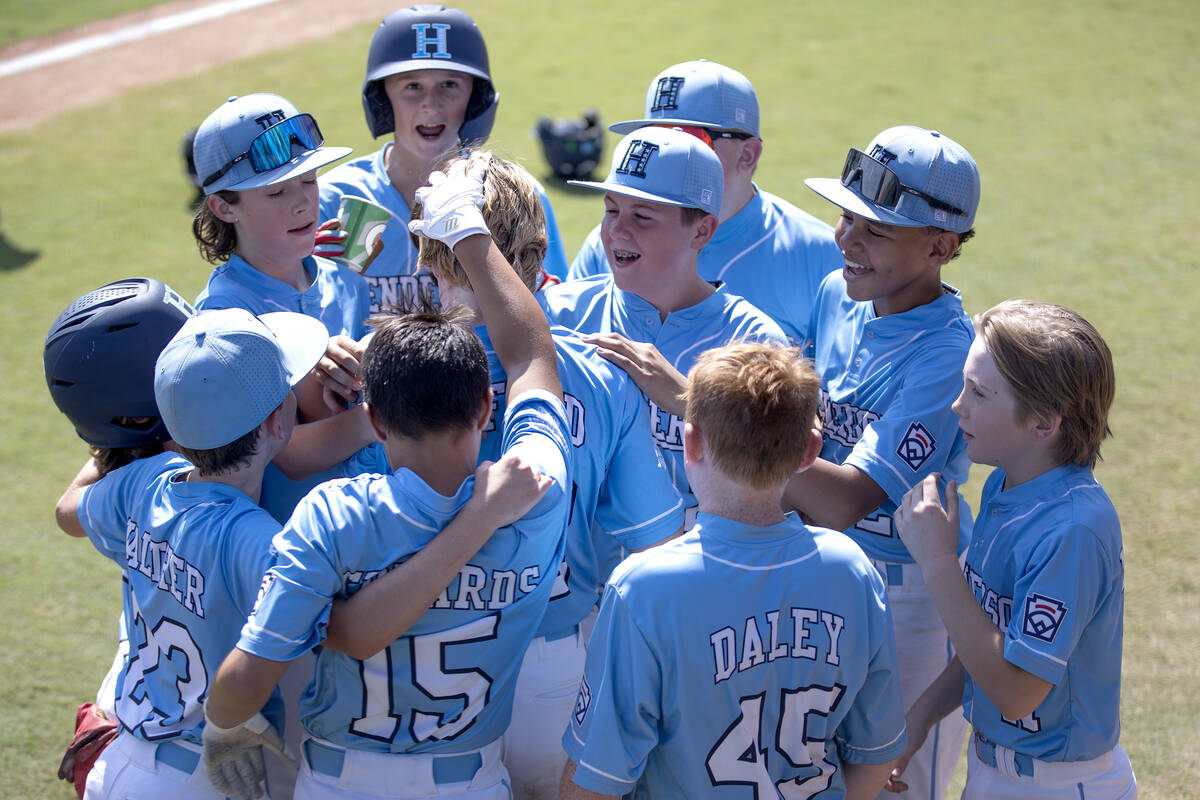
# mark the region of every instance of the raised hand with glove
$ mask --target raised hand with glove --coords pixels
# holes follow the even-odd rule
[[[434,171],[429,178],[429,185],[416,189],[415,200],[421,207],[421,218],[409,222],[409,230],[413,234],[442,242],[453,250],[460,241],[472,235],[491,236],[482,216],[487,157],[481,157],[456,161],[446,172]]]

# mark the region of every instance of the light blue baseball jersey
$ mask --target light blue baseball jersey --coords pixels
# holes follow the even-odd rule
[[[701,277],[711,282],[723,281],[727,291],[745,299],[771,317],[795,344],[802,344],[807,337],[814,296],[825,274],[842,267],[844,260],[830,226],[775,195],[756,188],[756,193],[738,213],[720,224],[713,238],[699,253],[698,270]],[[568,277],[572,280],[611,272],[600,238],[600,229],[598,225],[588,236],[571,265]]]
[[[256,315],[284,311],[301,313],[319,320],[325,325],[331,336],[342,334],[358,339],[366,333],[367,301],[367,286],[362,277],[348,268],[327,259],[310,256],[303,260],[304,268],[313,281],[303,292],[257,269],[236,254],[213,270],[206,286],[196,298],[195,307],[199,310],[243,308]]]
[[[503,427],[504,451],[520,450],[556,482],[535,508],[520,521],[493,534],[419,620],[404,635],[374,657],[362,661],[326,648],[317,649],[314,679],[300,702],[301,722],[312,735],[347,748],[398,753],[452,753],[477,749],[498,738],[508,725],[515,682],[523,654],[545,612],[563,550],[565,526],[570,509],[569,434],[562,402],[543,391],[527,392],[511,406]],[[279,559],[266,577],[261,598],[236,645],[244,651],[276,661],[292,660],[323,641],[333,599],[349,596],[426,545],[464,506],[474,490],[474,475],[468,477],[452,497],[440,495],[413,472],[403,468],[387,475],[371,474],[324,483],[305,498],[275,541]]]
[[[982,608],[1005,634],[1004,659],[1054,685],[1045,699],[1030,716],[1018,721],[1005,719],[984,692],[978,690],[968,674],[963,695],[964,714],[978,732],[1000,745],[1044,761],[1090,760],[1112,750],[1118,742],[1120,726],[1119,704],[1123,629],[1124,575],[1122,536],[1117,511],[1089,468],[1066,464],[1003,492],[1004,472],[996,468],[983,487],[980,509],[965,560],[964,574]]]
[[[630,556],[616,568],[604,595],[576,705],[562,744],[577,767],[573,781],[596,793],[642,797],[843,797],[843,764],[883,763],[901,754],[907,742],[890,615],[882,579],[859,548],[844,534],[803,525],[795,514],[775,526],[755,527],[701,512],[692,531],[664,545]]]
[[[822,458],[835,463],[852,465],[862,471],[885,491],[889,498],[875,511],[846,531],[872,558],[894,563],[909,563],[913,561],[894,528],[893,515],[904,494],[931,473],[941,472],[940,488],[949,480],[965,483],[970,464],[956,415],[950,408],[963,387],[962,368],[975,333],[957,291],[946,285],[939,299],[898,314],[876,316],[872,301],[855,302],[848,296],[841,272],[828,274],[818,291],[806,352],[821,380]],[[961,522],[959,552],[965,549],[971,523],[970,508],[960,501]]]
[[[362,277],[348,268],[326,259],[311,256],[303,260],[307,274],[316,276],[309,288],[302,293],[276,278],[259,271],[235,254],[225,264],[214,269],[207,285],[197,298],[195,305],[198,310],[243,308],[256,315],[281,311],[303,313],[324,323],[331,336],[346,335],[357,340],[366,334],[368,286]],[[269,464],[264,474],[259,504],[280,523],[286,522],[299,500],[318,484],[336,475],[330,470],[298,481],[289,478],[273,464]]]
[[[604,275],[544,288],[537,296],[551,323],[584,333],[617,332],[634,341],[652,343],[675,368],[686,375],[701,353],[737,340],[786,342],[786,338],[778,325],[747,301],[728,292],[724,286],[696,305],[669,313],[664,321],[652,304],[637,295],[617,288],[611,276]],[[687,508],[695,507],[698,503],[691,491],[683,465],[683,418],[659,408],[650,401],[652,434],[674,483]]]
[[[264,575],[273,562],[272,540],[281,526],[240,490],[221,483],[185,481],[193,465],[175,453],[165,453],[131,463],[84,490],[78,509],[79,520],[96,549],[123,568],[123,623],[129,635],[130,650],[116,684],[116,710],[122,726],[144,742],[178,737],[199,744],[204,720],[203,703],[216,670],[238,640],[239,631],[253,605]],[[282,710],[275,703],[270,713],[281,730]]]
[[[596,354],[596,349],[563,327],[552,328],[572,445],[572,508],[567,530],[566,555],[552,599],[538,635],[553,634],[571,628],[587,616],[598,600],[612,564],[619,560],[620,549],[635,550],[656,543],[675,533],[683,524],[683,506],[649,433],[649,410],[640,391],[627,374]],[[495,412],[480,452],[480,460],[497,460],[500,456],[500,437],[493,432],[496,420],[505,418],[507,379],[484,326],[474,328],[487,351],[491,373]]]
[[[381,237],[383,249],[366,271],[365,276],[370,292],[370,311],[374,312],[393,306],[402,306],[409,300],[435,288],[431,274],[417,269],[417,249],[413,247],[407,225],[412,213],[402,195],[390,182],[384,162],[386,150],[392,146],[390,142],[375,153],[342,163],[320,176],[320,220],[324,222],[337,217],[341,198],[346,195],[363,198],[383,207],[397,217],[385,227]],[[543,266],[545,271],[562,279],[567,273],[566,256],[553,210],[543,188],[537,184],[537,191],[546,216],[548,247]]]

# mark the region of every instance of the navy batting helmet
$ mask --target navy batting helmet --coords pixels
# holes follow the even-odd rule
[[[75,300],[53,323],[45,341],[43,362],[46,380],[55,405],[70,419],[80,437],[93,446],[109,448],[135,447],[170,439],[155,402],[154,383],[155,363],[161,351],[195,310],[163,282],[148,278],[132,278],[107,284]]]
[[[473,88],[464,119],[457,133],[462,143],[481,143],[491,133],[499,97],[491,79],[486,45],[479,28],[464,11],[439,5],[418,5],[393,12],[381,22],[370,45],[362,94],[367,123],[373,137],[393,132],[395,123],[392,108],[383,86],[384,79],[391,75],[427,69],[440,69],[461,72],[474,77]]]

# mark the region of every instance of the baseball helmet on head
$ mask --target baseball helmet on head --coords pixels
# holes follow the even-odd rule
[[[43,355],[44,371],[51,396],[59,410],[71,421],[80,437],[93,446],[109,448],[136,447],[170,439],[157,407],[154,390],[155,363],[161,351],[194,312],[189,303],[164,283],[150,278],[132,278],[107,284],[77,299],[55,320],[46,338]]]
[[[462,143],[481,143],[491,133],[499,98],[491,79],[486,45],[480,29],[464,11],[439,5],[418,5],[393,12],[383,20],[374,35],[369,49],[362,95],[368,127],[373,137],[393,132],[395,124],[392,108],[383,85],[387,76],[421,70],[438,69],[462,72],[475,78],[464,121],[457,132]]]

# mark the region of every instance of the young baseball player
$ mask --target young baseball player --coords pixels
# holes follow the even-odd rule
[[[516,688],[512,720],[504,739],[503,758],[517,798],[555,798],[566,757],[560,741],[578,690],[587,642],[579,626],[597,604],[607,573],[602,573],[598,555],[622,548],[631,552],[646,548],[675,534],[683,524],[683,506],[649,435],[649,410],[638,389],[625,373],[597,355],[594,348],[563,328],[554,328],[553,335],[571,432],[572,456],[572,511],[567,530],[566,555],[548,611],[526,654]],[[471,158],[486,169],[483,217],[500,250],[532,293],[538,289],[545,241],[544,220],[533,177],[517,164],[479,153]],[[436,277],[443,306],[467,309],[488,354],[494,400],[493,420],[480,452],[481,458],[499,459],[500,438],[490,433],[505,416],[507,378],[479,316],[479,306],[468,277],[447,246],[428,238],[421,243],[420,266]]]
[[[279,95],[259,93],[228,99],[204,120],[194,138],[194,161],[206,197],[193,222],[193,233],[203,257],[217,265],[196,301],[197,309],[244,308],[256,314],[283,311],[303,312],[324,322],[330,336],[345,335],[356,339],[364,335],[368,293],[363,279],[345,266],[312,255],[318,221],[318,196],[316,170],[350,154],[350,148],[326,146],[316,120]]]
[[[162,453],[171,440],[154,399],[154,364],[160,352],[194,311],[171,287],[151,278],[132,278],[107,284],[73,301],[53,323],[46,337],[43,356],[44,371],[51,397],[89,447],[99,478],[127,464]],[[98,691],[95,703],[83,703],[76,712],[76,732],[59,768],[59,777],[73,784],[82,799],[90,768],[105,746],[117,735],[116,683],[128,653],[128,640],[123,615],[118,619],[118,648],[112,667]]]
[[[907,708],[952,657],[949,642],[918,569],[894,529],[892,515],[906,492],[934,472],[949,480],[965,481],[969,464],[951,404],[962,388],[961,367],[974,334],[957,291],[941,282],[941,270],[971,235],[980,189],[978,170],[968,151],[944,135],[912,126],[899,126],[882,131],[865,150],[850,149],[840,179],[808,179],[805,184],[843,209],[835,233],[845,261],[843,269],[826,277],[816,297],[806,354],[812,357],[822,385],[823,449],[814,467],[791,480],[784,498],[811,522],[845,532],[872,558],[886,581],[895,626],[901,688]],[[962,748],[966,725],[960,720],[946,720],[929,738],[908,767],[909,798],[942,797]]]
[[[309,733],[296,792],[302,796],[367,797],[389,792],[392,796],[419,797],[448,794],[473,798],[508,798],[508,780],[498,756],[520,658],[544,615],[563,553],[564,532],[570,508],[569,436],[549,329],[532,296],[489,238],[479,209],[483,202],[483,173],[460,161],[418,193],[424,218],[413,222],[413,232],[444,241],[465,268],[508,379],[509,402],[502,430],[504,454],[520,454],[553,482],[539,504],[519,521],[494,533],[411,627],[382,651],[360,660],[321,647],[313,684],[302,702],[302,720]],[[414,555],[468,500],[482,435],[492,415],[487,358],[475,334],[435,313],[385,320],[367,347],[362,368],[369,411],[394,472],[326,483],[303,500],[275,542],[280,558],[264,580],[261,596],[237,646],[222,665],[206,705],[211,725],[204,747],[211,771],[246,738],[247,718],[291,659],[322,642],[333,598],[353,595],[366,583]]]
[[[563,741],[572,762],[563,778],[563,798],[611,797],[630,793],[639,797],[874,797],[906,742],[891,626],[883,582],[861,550],[842,533],[806,526],[795,514],[779,510],[787,478],[813,463],[821,442],[813,426],[818,408],[819,381],[797,350],[758,343],[736,343],[703,353],[690,371],[686,400],[685,465],[701,506],[695,527],[682,537],[644,553],[631,555],[615,571],[605,591],[575,709]]]
[[[682,391],[686,389],[684,375],[701,352],[737,339],[786,341],[781,328],[751,304],[697,274],[697,255],[715,233],[722,201],[722,166],[713,150],[699,139],[677,129],[647,127],[627,135],[614,151],[610,173],[604,182],[570,182],[605,192],[601,237],[613,273],[548,287],[537,295],[551,322],[579,331],[636,381],[650,402],[652,433],[687,509],[696,507],[683,466]]]
[[[324,353],[328,337],[324,325],[304,315],[282,313],[256,318],[240,308],[205,313],[188,319],[159,355],[154,374],[154,395],[163,423],[183,457],[171,452],[136,461],[101,478],[94,459],[88,461],[60,500],[55,512],[60,526],[73,536],[84,536],[123,569],[124,619],[131,646],[117,682],[116,711],[122,733],[100,756],[87,779],[89,797],[141,797],[222,798],[199,769],[203,703],[216,664],[236,642],[239,620],[247,613],[272,557],[271,541],[280,526],[256,504],[264,467],[288,440],[295,418],[293,387]],[[262,778],[263,757],[257,748],[242,753],[242,766],[256,783]],[[257,743],[279,748],[280,740],[265,716],[256,715]],[[267,712],[279,728],[278,707]]]
[[[709,143],[721,162],[724,185],[717,232],[698,254],[698,273],[707,281],[724,282],[728,291],[745,298],[770,316],[795,344],[805,341],[814,296],[823,277],[843,264],[831,227],[779,197],[761,190],[753,179],[764,148],[760,135],[758,99],[749,80],[742,73],[714,62],[699,59],[670,66],[652,80],[647,91],[643,119],[613,124],[609,129],[623,135],[645,125],[677,126]],[[611,272],[598,225],[589,235],[571,265],[569,278],[574,279]]]
[[[944,507],[933,475],[909,491],[896,514],[896,526],[922,572],[958,655],[909,711],[913,743],[919,743],[938,720],[961,705],[974,731],[963,798],[997,800],[1024,798],[1135,798],[1136,784],[1131,764],[1118,742],[1124,571],[1120,523],[1111,501],[1093,475],[1114,394],[1115,380],[1111,353],[1098,332],[1077,313],[1057,305],[1010,300],[976,317],[976,335],[964,368],[964,388],[954,404],[972,462],[996,466],[986,482],[964,566],[957,556],[959,523],[955,481],[948,482]],[[906,779],[903,758],[895,781]]]
[[[361,197],[385,208],[395,216],[380,235],[382,249],[364,274],[370,290],[370,311],[411,306],[412,301],[435,289],[430,276],[418,270],[417,252],[406,227],[417,189],[425,184],[432,169],[457,148],[480,145],[491,132],[500,97],[491,77],[486,43],[479,28],[463,10],[436,5],[419,5],[397,10],[384,18],[374,35],[368,52],[362,96],[368,129],[374,138],[391,133],[391,140],[373,154],[343,164],[321,177],[320,218],[326,223],[337,218],[342,196]],[[567,273],[566,259],[554,214],[541,186],[536,187],[546,216],[549,236],[543,269],[561,280]],[[344,250],[344,233],[323,226],[319,251],[336,254]]]
[[[206,197],[193,222],[193,232],[202,255],[217,266],[195,301],[197,309],[243,308],[255,314],[283,311],[300,312],[321,320],[331,338],[328,355],[319,364],[330,386],[345,385],[343,396],[353,398],[359,377],[343,367],[354,362],[345,353],[358,352],[352,340],[365,336],[368,311],[368,289],[362,277],[343,265],[312,255],[318,220],[317,169],[346,156],[350,148],[325,147],[316,120],[279,95],[259,93],[229,99],[210,114],[199,127],[194,140],[194,160]],[[283,523],[301,497],[328,474],[294,482],[271,464],[265,477],[262,506]],[[303,405],[305,412],[321,407],[320,399]],[[320,393],[319,385],[306,383],[305,391]]]

